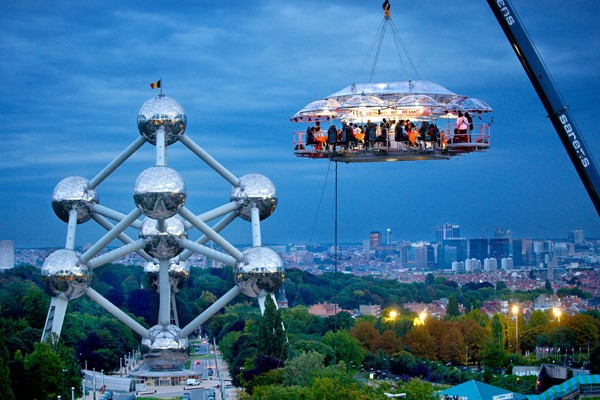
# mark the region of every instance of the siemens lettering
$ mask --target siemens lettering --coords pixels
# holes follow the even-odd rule
[[[513,24],[515,21],[508,8],[506,5],[504,0],[497,0],[496,2],[507,22],[509,26]]]
[[[564,129],[568,136],[571,140],[572,145],[575,149],[584,167],[589,167],[590,163],[584,151],[581,146],[581,144],[574,132],[572,127],[566,115],[562,113],[559,117],[559,120],[563,126]]]

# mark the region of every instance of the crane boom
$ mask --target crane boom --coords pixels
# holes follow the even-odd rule
[[[547,112],[552,123],[587,191],[598,214],[600,215],[600,196],[598,192],[600,188],[600,175],[595,162],[572,115],[553,80],[509,0],[486,0],[508,39],[534,87]]]

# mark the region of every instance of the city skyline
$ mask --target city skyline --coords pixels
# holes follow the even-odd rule
[[[50,203],[54,186],[67,176],[92,177],[139,136],[135,122],[141,104],[157,94],[148,84],[162,78],[164,93],[180,102],[188,115],[188,135],[237,176],[255,172],[270,177],[279,192],[279,208],[262,225],[263,243],[331,242],[333,237],[333,165],[323,160],[296,159],[293,155],[292,131],[306,129],[306,125],[290,123],[289,118],[307,103],[367,78],[357,73],[382,16],[380,2],[287,2],[263,1],[254,3],[187,2],[166,6],[140,7],[120,4],[108,9],[102,2],[66,5],[59,2],[6,5],[1,17],[0,48],[4,55],[0,70],[5,79],[0,91],[3,110],[0,132],[7,142],[0,151],[0,195],[4,202],[0,222],[0,239],[14,240],[16,247],[63,246],[67,226],[54,215]],[[482,98],[494,108],[491,147],[488,153],[472,154],[446,161],[338,165],[339,242],[358,242],[374,229],[392,228],[394,237],[409,240],[433,237],[432,227],[450,221],[461,226],[467,236],[475,237],[501,226],[512,230],[515,237],[564,237],[570,231],[581,229],[590,237],[600,237],[599,218],[531,85],[486,3],[462,1],[436,5],[424,19],[421,5],[392,2],[392,16],[422,79],[438,83],[455,92]],[[576,119],[593,154],[600,152],[600,137],[594,134],[600,85],[597,69],[600,4],[589,0],[576,3],[512,1]],[[190,209],[199,214],[229,201],[229,187],[203,164],[188,156],[178,142],[169,148],[169,165],[181,172],[189,190]],[[99,189],[101,204],[127,214],[133,208],[132,187],[138,174],[153,163],[154,148],[147,144]],[[399,72],[396,53],[383,51],[373,81],[410,80]],[[233,243],[250,243],[250,225],[238,220],[223,234]],[[77,244],[96,241],[103,230],[90,222],[77,229]],[[428,29],[411,29],[425,22]],[[452,18],[459,11],[465,20]]]

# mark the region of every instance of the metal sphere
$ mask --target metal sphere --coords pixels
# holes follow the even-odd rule
[[[183,135],[186,129],[187,119],[184,109],[177,101],[164,95],[160,95],[145,102],[140,109],[138,117],[138,127],[140,134],[146,138],[149,143],[156,144],[156,133],[160,128],[164,128],[165,134],[166,144],[169,145],[177,141],[181,135]]]
[[[85,178],[77,176],[65,178],[57,184],[54,190],[52,198],[52,207],[57,216],[63,221],[68,222],[69,218],[69,214],[72,209],[77,210],[77,223],[79,224],[88,221],[91,217],[91,207],[99,202],[98,196],[96,190],[88,188],[89,181]]]
[[[147,240],[147,243],[144,249],[148,254],[160,260],[167,260],[176,256],[184,250],[179,244],[178,239],[187,238],[187,231],[181,218],[177,215],[174,216],[164,220],[164,231],[159,231],[159,221],[151,218],[146,218],[142,223],[139,234],[139,238]]]
[[[62,249],[54,252],[46,258],[41,269],[42,278],[46,288],[52,296],[58,296],[62,294],[69,300],[77,298],[83,295],[86,288],[89,287],[91,280],[91,273],[88,267],[80,261],[78,253],[73,250],[66,249]]]
[[[282,260],[275,251],[265,247],[252,247],[243,252],[244,256],[242,261],[237,263],[234,267],[234,280],[244,294],[250,297],[258,297],[263,290],[268,293],[272,293],[279,289],[283,282],[285,274]]]
[[[178,261],[175,259],[170,260],[169,273],[169,278],[171,286],[175,292],[183,287],[187,281],[189,277],[190,273],[190,268],[188,264],[184,261]]]
[[[189,265],[183,261],[178,261],[175,259],[171,259],[169,267],[169,279],[171,287],[174,291],[177,291],[183,287],[189,277],[190,273]],[[147,262],[144,267],[144,273],[146,274],[146,278],[148,282],[153,288],[158,289],[159,283],[159,264],[154,262]]]
[[[183,367],[187,358],[187,354],[189,345],[187,338],[179,338],[180,328],[174,325],[168,324],[161,325],[156,325],[149,329],[149,336],[141,340],[140,350],[144,358],[144,362],[153,370],[160,369],[174,369]]]
[[[272,181],[263,175],[257,174],[249,174],[239,178],[239,184],[231,190],[230,200],[240,203],[240,215],[244,220],[251,221],[251,210],[254,205],[258,208],[260,220],[264,220],[273,213],[277,205],[277,194],[276,189]]]
[[[169,218],[176,214],[179,208],[184,205],[186,198],[186,188],[182,176],[175,170],[165,166],[155,166],[147,169],[140,174],[135,183],[134,188],[134,201],[137,207],[148,217],[156,219],[164,219]]]

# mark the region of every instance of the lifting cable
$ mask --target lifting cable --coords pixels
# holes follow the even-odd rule
[[[366,65],[370,59],[373,59],[369,76],[368,83],[372,83],[372,80],[379,57],[381,49],[388,25],[390,26],[394,44],[396,49],[405,79],[419,79],[419,75],[417,70],[399,33],[392,20],[391,15],[386,13],[383,18],[374,38],[364,59],[359,70],[358,75],[362,74]],[[407,66],[403,60],[403,55],[409,65]],[[410,66],[411,71],[408,70]],[[409,73],[414,75],[409,75]]]

